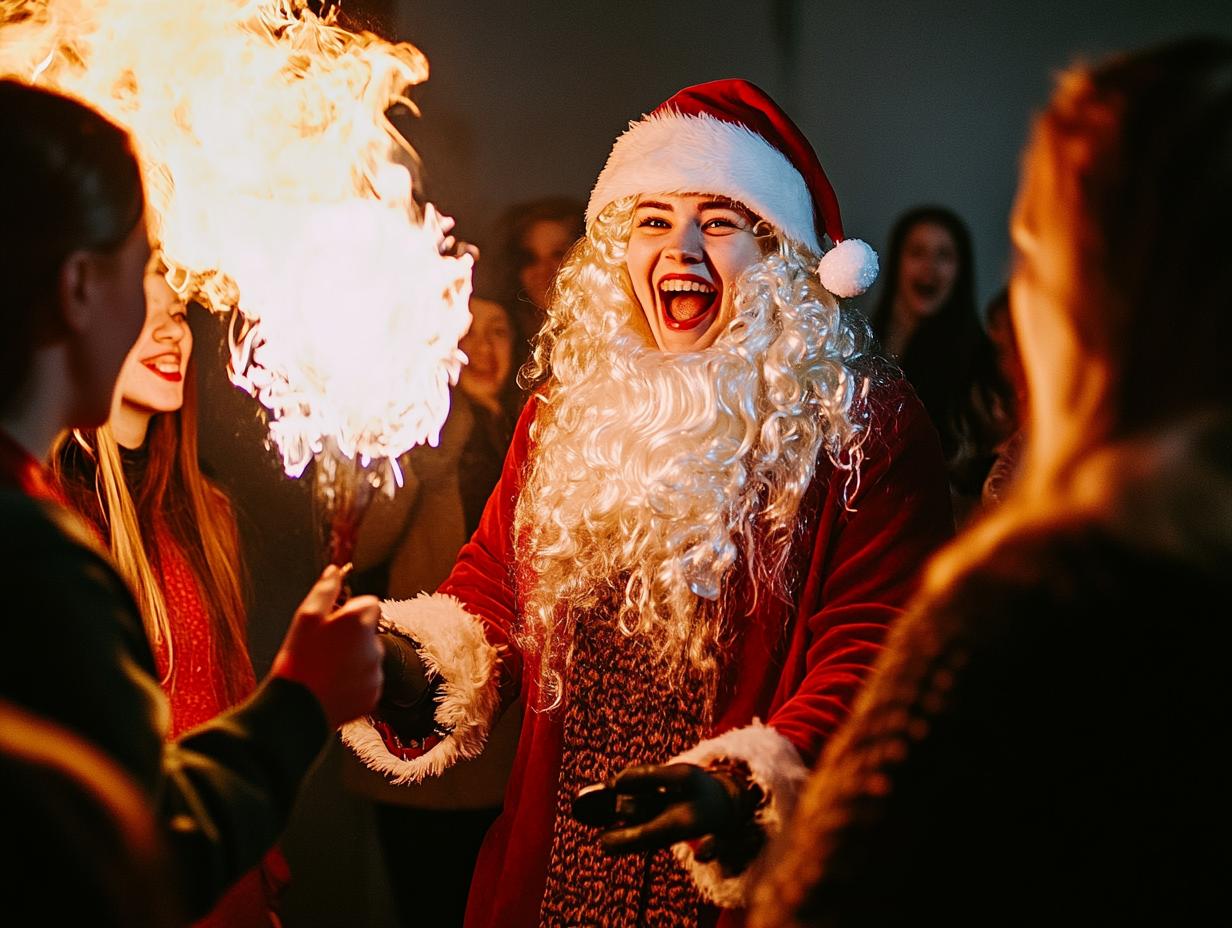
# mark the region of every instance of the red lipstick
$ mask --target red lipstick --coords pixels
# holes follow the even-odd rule
[[[152,363],[143,362],[143,365],[150,371],[167,382],[176,383],[182,382],[183,376],[180,371],[167,372],[160,370]]]

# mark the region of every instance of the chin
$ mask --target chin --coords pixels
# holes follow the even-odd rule
[[[155,415],[177,412],[183,407],[183,395],[178,396],[151,396],[138,399],[134,404]]]
[[[707,349],[714,343],[714,338],[704,338],[695,339],[687,343],[680,343],[668,345],[661,345],[660,349],[669,353],[683,353],[703,351]]]
[[[714,344],[723,328],[724,314],[720,314],[700,328],[687,332],[678,332],[664,327],[655,332],[655,340],[660,350],[673,353],[697,352],[706,350]]]

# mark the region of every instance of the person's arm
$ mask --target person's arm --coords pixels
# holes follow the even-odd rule
[[[875,409],[874,424],[878,431],[868,442],[865,465],[850,510],[841,513],[825,562],[819,570],[821,608],[807,618],[806,674],[798,690],[766,722],[793,746],[807,765],[813,765],[829,738],[845,720],[880,653],[888,627],[901,614],[916,591],[922,568],[935,551],[953,536],[953,518],[945,467],[937,435],[920,402],[905,385],[896,385]]]
[[[512,634],[515,616],[515,595],[513,535],[514,512],[528,455],[535,402],[531,402],[519,420],[500,479],[490,497],[475,534],[462,548],[451,574],[435,594],[382,603],[383,631],[414,648],[420,659],[401,661],[413,677],[398,687],[408,694],[412,716],[426,723],[415,695],[428,685],[434,706],[431,723],[418,730],[397,730],[393,716],[357,720],[343,727],[342,739],[369,768],[384,774],[393,784],[417,783],[483,751],[491,727],[503,706],[515,699],[520,685],[521,658]],[[397,668],[387,661],[387,672],[397,673]]]
[[[891,387],[876,408],[857,488],[822,546],[824,561],[813,564],[804,584],[820,584],[820,610],[804,618],[807,634],[804,677],[795,692],[767,719],[711,738],[669,762],[717,769],[728,791],[733,779],[759,797],[752,815],[764,838],[773,838],[792,813],[797,794],[826,741],[841,726],[880,652],[888,625],[898,616],[915,589],[919,571],[933,551],[952,534],[952,517],[942,456],[937,436],[918,401],[905,387]],[[746,822],[718,823],[740,839],[740,847],[731,856],[708,841],[699,860],[695,844],[676,843],[674,849],[708,899],[726,907],[743,906],[750,878],[764,865],[764,855],[750,856]],[[846,473],[836,472],[831,479],[827,506],[841,508]],[[717,825],[713,814],[697,816],[691,839],[714,834]],[[626,834],[630,847],[645,845],[645,835]],[[747,815],[747,804],[731,803],[731,811]],[[680,842],[679,828],[664,833]]]
[[[7,594],[6,648],[0,650],[0,688],[5,697],[61,724],[95,744],[119,763],[152,798],[167,836],[189,916],[203,916],[235,879],[255,864],[285,826],[298,785],[327,738],[333,716],[352,714],[373,701],[380,680],[331,681],[321,659],[329,654],[349,676],[360,677],[357,649],[350,640],[363,633],[349,620],[334,622],[335,614],[317,620],[321,628],[303,628],[312,618],[296,614],[290,672],[266,681],[250,699],[171,744],[165,741],[169,709],[153,673],[154,663],[134,600],[104,556],[66,536],[72,529],[66,512],[43,513],[29,501],[23,513],[7,508],[0,556]]]

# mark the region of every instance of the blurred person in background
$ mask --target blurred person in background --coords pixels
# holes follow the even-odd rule
[[[551,284],[566,254],[583,233],[584,203],[565,197],[549,197],[516,204],[505,212],[498,224],[498,250],[496,259],[503,281],[497,285],[502,295],[501,300],[510,312],[518,334],[514,357],[515,374],[529,357],[532,343],[544,322]]]
[[[1025,441],[1023,425],[1028,420],[1028,397],[1024,373],[1011,318],[1009,290],[1006,286],[996,293],[985,309],[985,323],[989,338],[994,349],[1000,387],[992,394],[992,421],[1001,440],[994,449],[995,458],[987,473],[981,493],[981,509],[991,508],[1005,498],[1017,470]]]
[[[995,352],[977,316],[974,287],[975,273],[970,234],[963,220],[946,207],[929,205],[913,208],[898,218],[891,232],[881,294],[870,320],[885,353],[898,363],[919,396],[939,432],[949,474],[957,523],[963,524],[979,501],[982,488],[1000,439],[992,410],[1003,390],[996,369]]]

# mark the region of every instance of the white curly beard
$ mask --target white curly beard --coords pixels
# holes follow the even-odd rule
[[[662,664],[666,683],[699,677],[714,686],[724,615],[720,603],[739,563],[759,594],[783,595],[784,566],[800,504],[822,454],[837,455],[857,444],[860,427],[848,419],[856,385],[846,362],[859,354],[860,340],[844,320],[833,298],[816,288],[803,255],[771,253],[742,276],[733,289],[735,317],[713,346],[702,352],[662,353],[629,324],[639,310],[623,281],[619,253],[603,258],[596,249],[581,248],[562,269],[545,339],[550,348],[551,372],[532,434],[532,450],[515,520],[520,559],[533,579],[525,593],[520,645],[538,659],[545,706],[559,701],[576,631],[602,601],[623,634],[640,637]]]
[[[747,456],[757,439],[760,422],[748,415],[748,396],[759,380],[749,365],[716,351],[681,357],[635,348],[607,356],[591,368],[591,375],[557,391],[555,402],[542,408],[528,480],[518,506],[539,513],[528,536],[537,585],[531,601],[567,605],[573,617],[595,607],[603,592],[622,586],[625,604],[616,617],[624,634],[649,636],[653,645],[690,663],[705,663],[696,652],[709,652],[718,632],[719,609],[698,609],[699,599],[714,600],[740,553],[738,539],[763,497],[762,489],[749,480]]]

